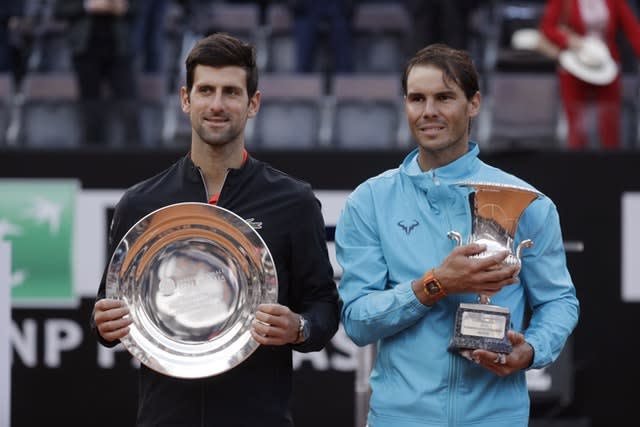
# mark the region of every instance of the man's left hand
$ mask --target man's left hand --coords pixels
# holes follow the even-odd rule
[[[282,345],[294,343],[298,336],[299,326],[300,322],[299,315],[290,310],[288,307],[278,304],[260,304],[257,309],[255,319],[252,324],[253,328],[251,332],[254,339],[259,343],[265,345]]]
[[[478,349],[473,351],[471,355],[473,360],[486,368],[500,376],[506,376],[512,373],[529,367],[533,361],[534,351],[530,344],[525,341],[524,335],[514,331],[508,331],[508,337],[512,344],[513,348],[512,352],[507,355],[502,355],[490,351]]]

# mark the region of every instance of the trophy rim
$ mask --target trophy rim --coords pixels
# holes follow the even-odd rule
[[[514,246],[518,224],[522,215],[529,205],[542,196],[540,192],[532,188],[508,184],[478,181],[462,181],[455,184],[461,187],[471,188],[469,199],[471,205],[472,227],[470,241],[486,237],[489,245],[494,247],[493,242],[500,245],[503,249],[507,249],[512,253],[517,252]],[[509,200],[505,199],[506,194],[510,195]]]
[[[107,270],[106,297],[124,301],[132,321],[129,333],[120,340],[124,347],[145,366],[165,375],[180,378],[199,378],[213,376],[231,369],[246,360],[260,345],[251,335],[252,324],[258,304],[277,302],[278,280],[273,258],[265,242],[250,223],[231,211],[216,205],[197,202],[183,202],[165,206],[146,215],[127,231],[114,251]],[[181,256],[198,267],[197,275],[205,274],[205,282],[190,280],[191,289],[177,289],[172,310],[164,301],[163,279],[168,263]],[[216,293],[208,291],[200,284],[211,284],[211,275],[217,275]],[[200,258],[194,264],[189,257],[193,255]]]
[[[459,181],[455,185],[467,187],[480,187],[484,189],[488,189],[492,187],[509,190],[520,191],[529,193],[533,193],[538,197],[544,194],[534,188],[530,187],[515,185],[511,184],[499,183],[487,181]]]

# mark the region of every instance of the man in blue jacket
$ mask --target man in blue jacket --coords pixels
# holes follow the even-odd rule
[[[338,289],[343,303],[341,316],[347,334],[359,345],[376,344],[377,353],[370,381],[372,392],[368,417],[368,427],[464,426],[523,427],[528,425],[529,399],[525,376],[526,369],[543,367],[556,360],[578,320],[579,305],[567,266],[557,209],[550,199],[542,194],[526,208],[519,219],[515,242],[531,239],[535,245],[521,252],[521,263],[503,263],[510,251],[501,251],[489,256],[472,257],[485,251],[486,246],[478,243],[458,245],[446,236],[450,230],[462,230],[467,234],[472,224],[467,194],[457,183],[478,182],[535,189],[521,179],[486,164],[478,158],[479,147],[469,139],[470,120],[479,113],[481,101],[477,74],[468,53],[439,44],[421,49],[408,63],[403,76],[406,116],[418,146],[399,167],[367,180],[350,195],[339,220],[336,232],[337,255],[344,272]],[[490,296],[492,304],[510,309],[511,327],[507,335],[513,349],[507,356],[487,350],[476,349],[466,353],[448,350],[452,337],[456,333],[455,318],[460,303],[475,303],[479,294]]]

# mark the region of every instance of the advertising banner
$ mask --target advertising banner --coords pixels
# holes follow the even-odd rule
[[[622,230],[621,234],[622,246],[621,250],[622,256],[622,299],[626,302],[640,302],[640,263],[638,263],[638,254],[640,254],[640,224],[637,219],[640,218],[640,192],[625,192],[622,197],[622,211],[621,226]]]
[[[72,266],[73,258],[73,238],[75,198],[79,186],[76,180],[0,180],[0,198],[3,202],[0,206],[0,240],[10,241],[12,245],[11,293],[14,306],[71,305],[74,301]]]

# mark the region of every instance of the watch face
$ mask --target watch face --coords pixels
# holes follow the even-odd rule
[[[430,295],[434,295],[440,292],[441,289],[437,282],[433,281],[430,281],[426,286],[427,290]]]

